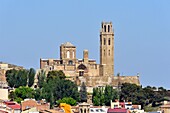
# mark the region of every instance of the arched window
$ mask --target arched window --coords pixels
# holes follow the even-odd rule
[[[67,58],[70,58],[70,51],[67,51]]]
[[[80,113],[83,113],[82,107],[80,110]]]
[[[86,113],[86,109],[84,109],[84,113]]]
[[[81,64],[78,66],[79,71],[80,70],[87,70],[87,67],[85,65]]]
[[[104,38],[104,45],[106,45],[106,38]]]
[[[110,32],[110,25],[108,25],[108,32]]]
[[[68,64],[71,65],[73,65],[73,61],[71,60],[69,60]]]
[[[109,37],[108,44],[109,46],[110,44],[110,39]]]
[[[106,32],[106,25],[104,25],[104,32]]]

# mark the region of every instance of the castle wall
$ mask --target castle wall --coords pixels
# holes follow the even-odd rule
[[[79,79],[81,83],[84,82],[85,82],[87,87],[98,87],[102,86],[111,85],[114,87],[118,87],[120,84],[125,83],[132,83],[138,85],[140,85],[139,76],[87,76],[85,77],[80,78],[79,76]]]
[[[138,85],[140,85],[139,76],[138,75],[136,76],[117,76],[113,77],[112,82],[113,87],[114,86],[118,84],[126,83],[130,83]]]

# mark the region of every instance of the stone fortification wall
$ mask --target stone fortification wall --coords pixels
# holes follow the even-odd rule
[[[130,83],[140,85],[139,76],[86,76],[82,77],[79,77],[78,79],[81,83],[84,82],[85,82],[87,87],[98,87],[108,85],[112,85],[113,87],[117,87],[117,86],[122,84],[123,83]]]
[[[123,83],[130,83],[138,85],[140,85],[140,83],[139,76],[115,76],[113,77],[112,78],[112,85],[115,86],[121,85]]]

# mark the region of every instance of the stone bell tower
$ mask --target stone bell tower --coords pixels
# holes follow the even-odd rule
[[[113,76],[114,74],[114,32],[112,26],[112,22],[102,22],[101,26],[100,37],[100,71],[99,69],[100,76]]]

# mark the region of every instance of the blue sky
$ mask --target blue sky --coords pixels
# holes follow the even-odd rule
[[[61,43],[70,42],[77,46],[77,58],[82,58],[83,49],[89,49],[89,57],[92,59],[96,59],[99,64],[99,33],[102,20],[103,21],[112,21],[115,33],[115,74],[119,73],[125,75],[135,75],[140,72],[140,80],[142,85],[145,86],[149,85],[158,87],[161,86],[170,89],[169,79],[170,79],[170,37],[170,6],[169,8],[170,1],[166,0],[162,1],[158,0],[145,0],[139,1],[133,0],[129,1],[113,0],[107,0],[103,1],[95,0],[85,0],[80,2],[79,0],[70,1],[44,0],[1,0],[0,3],[0,61],[2,61],[23,66],[26,68],[39,68],[39,58],[59,58],[59,47]]]

